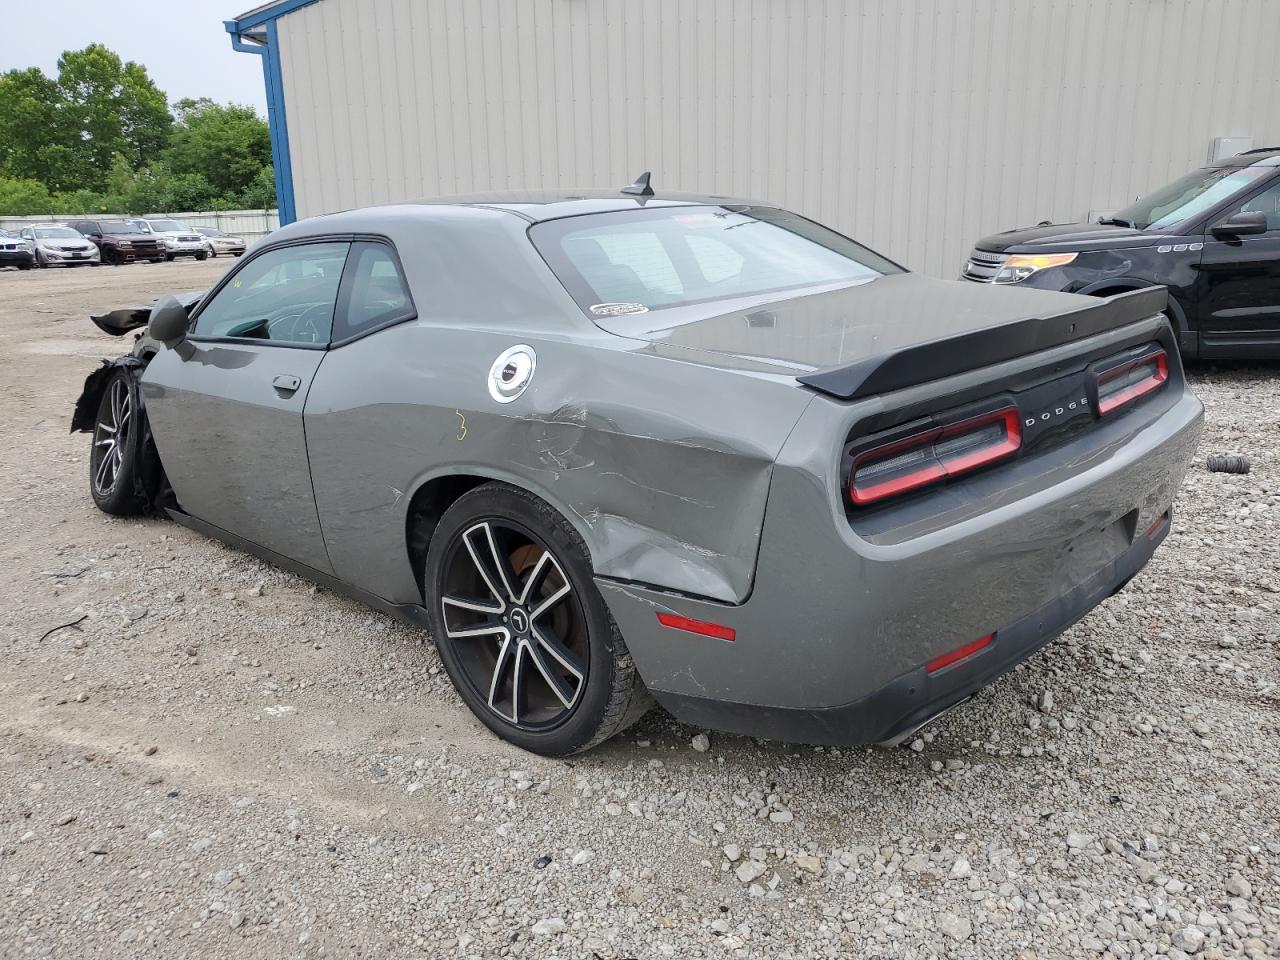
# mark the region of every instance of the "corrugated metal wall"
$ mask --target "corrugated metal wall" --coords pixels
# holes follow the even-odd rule
[[[650,167],[658,189],[715,192],[771,200],[831,224],[916,270],[953,277],[973,239],[998,229],[1114,209],[1203,161],[1213,136],[1249,135],[1257,146],[1280,144],[1280,0],[582,0],[324,0],[282,17],[279,32],[298,216],[381,202],[506,188],[621,185]]]

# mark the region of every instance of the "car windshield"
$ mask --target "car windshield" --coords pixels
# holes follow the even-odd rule
[[[149,222],[153,231],[158,232],[190,232],[191,228],[175,220],[166,219],[162,220],[150,220]]]
[[[144,232],[138,223],[131,220],[110,220],[100,222],[101,229],[104,234],[134,234]]]
[[[902,269],[863,246],[795,214],[775,208],[737,206],[673,207],[582,216],[549,221],[532,227],[529,237],[582,308],[596,317],[665,308],[705,301],[757,295],[806,287],[867,281]]]
[[[211,228],[201,227],[196,230],[203,235],[209,237],[222,237],[226,236],[223,232],[215,228]]]
[[[66,227],[45,227],[34,229],[34,235],[40,239],[60,239],[64,238],[77,239],[81,239],[81,235],[76,231]]]
[[[1258,181],[1270,169],[1230,167],[1207,167],[1192,172],[1142,198],[1115,214],[1113,219],[1127,221],[1138,229],[1168,229],[1195,217],[1244,188]]]

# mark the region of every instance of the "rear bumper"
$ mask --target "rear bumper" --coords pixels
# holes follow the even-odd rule
[[[923,665],[900,675],[860,699],[843,705],[814,709],[768,707],[657,691],[653,692],[663,706],[685,722],[734,733],[782,741],[837,745],[895,742],[963,701],[1038,651],[1115,592],[1144,567],[1170,528],[1167,522],[1153,537],[1140,536],[1130,549],[1088,579],[1027,616],[996,631],[992,643],[969,658],[931,674]]]
[[[1165,533],[1145,533],[1170,508],[1199,440],[1202,407],[1180,378],[1165,402],[1141,406],[1054,450],[964,481],[962,487],[937,495],[948,504],[942,516],[854,528],[831,493],[834,478],[823,473],[835,459],[827,438],[838,435],[839,405],[814,404],[796,427],[774,470],[752,593],[742,605],[726,605],[602,579],[598,582],[640,671],[654,696],[680,719],[761,736],[827,743],[867,743],[890,739],[965,697],[1028,656],[1106,598],[1145,564]],[[734,628],[735,641],[717,640],[663,627],[656,620],[661,611]],[[997,639],[978,655],[929,677],[922,665],[993,632]]]

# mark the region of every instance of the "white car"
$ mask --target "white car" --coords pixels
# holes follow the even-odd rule
[[[178,257],[188,256],[200,260],[206,259],[210,252],[205,238],[188,225],[174,219],[150,218],[141,219],[135,218],[135,222],[141,226],[144,231],[156,235],[161,242],[167,261],[172,261]]]
[[[21,230],[21,237],[29,242],[33,248],[36,266],[42,268],[61,264],[71,266],[84,264],[99,265],[101,261],[100,251],[97,245],[69,226],[51,223],[31,226]]]
[[[244,253],[247,247],[246,241],[242,237],[231,236],[216,228],[208,227],[196,227],[195,231],[205,237],[211,255],[215,257],[221,255],[232,255],[238,257]]]

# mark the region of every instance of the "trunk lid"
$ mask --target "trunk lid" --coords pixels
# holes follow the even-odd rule
[[[698,353],[721,356],[791,374],[808,386],[843,399],[896,389],[1055,346],[1159,313],[1167,302],[1164,288],[1150,288],[1105,299],[1031,289],[1001,289],[958,281],[943,281],[906,273],[882,277],[865,283],[778,300],[738,303],[696,304],[646,313],[594,319],[599,326],[616,335],[647,341],[692,358]]]

